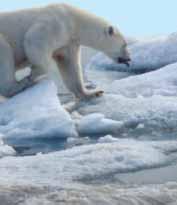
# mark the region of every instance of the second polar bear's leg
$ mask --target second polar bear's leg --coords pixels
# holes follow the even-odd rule
[[[27,78],[19,82],[16,82],[15,75],[15,68],[14,57],[12,48],[3,35],[0,35],[0,94],[6,97],[10,97],[18,93],[23,90],[27,87],[31,85],[31,83],[29,79],[27,79]]]
[[[71,42],[69,46],[60,50],[60,51],[53,56],[57,64],[61,74],[64,82],[67,87],[70,91],[74,93],[77,98],[88,98],[96,96],[99,96],[104,92],[100,90],[89,90],[86,88],[85,88],[83,80],[83,73],[81,69],[80,60],[80,46],[75,42]]]

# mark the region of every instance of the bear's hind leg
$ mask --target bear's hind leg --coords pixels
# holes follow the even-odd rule
[[[26,88],[32,84],[28,78],[27,80],[27,78],[19,82],[16,82],[15,77],[15,67],[13,51],[11,46],[8,42],[4,37],[3,35],[0,35],[0,95],[2,95],[6,97],[10,97],[18,93]]]

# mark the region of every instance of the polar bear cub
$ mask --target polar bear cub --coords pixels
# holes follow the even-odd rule
[[[85,11],[66,4],[57,4],[40,8],[23,10],[12,12],[0,13],[0,94],[7,97],[12,96],[21,91],[32,84],[35,77],[36,77],[35,73],[47,73],[50,77],[50,71],[55,64],[59,70],[63,80],[67,88],[79,98],[86,98],[100,95],[103,91],[95,90],[87,90],[84,86],[83,78],[80,63],[80,46],[82,45],[96,49],[103,52],[118,63],[124,63],[128,65],[130,58],[127,49],[126,41],[122,35],[118,30],[105,20]],[[14,72],[28,64],[32,66],[32,74],[31,78],[26,78],[17,83]]]

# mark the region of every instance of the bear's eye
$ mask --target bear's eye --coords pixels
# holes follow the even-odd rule
[[[108,30],[108,34],[111,36],[115,35],[114,34],[114,28],[111,26],[109,26]]]

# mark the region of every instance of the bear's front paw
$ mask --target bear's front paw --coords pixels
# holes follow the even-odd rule
[[[87,98],[99,97],[103,95],[104,91],[100,90],[89,90],[86,95]]]

